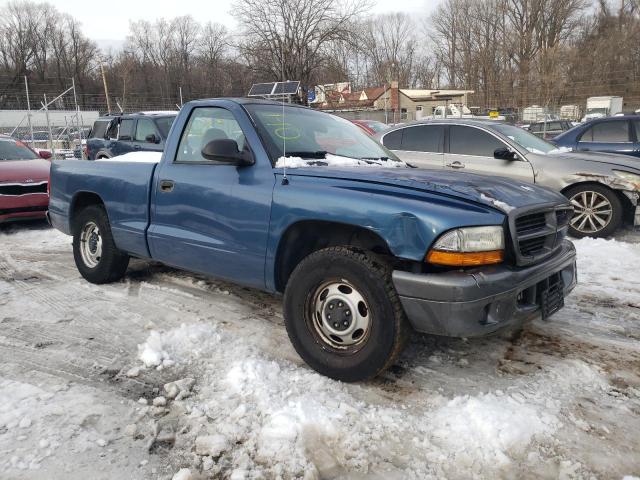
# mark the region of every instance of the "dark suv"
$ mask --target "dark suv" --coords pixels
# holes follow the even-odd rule
[[[140,113],[101,117],[95,121],[87,142],[87,159],[92,160],[113,157],[135,151],[163,151],[166,137],[178,112],[140,112]]]

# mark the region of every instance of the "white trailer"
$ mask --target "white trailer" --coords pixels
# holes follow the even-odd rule
[[[573,104],[575,105],[562,105],[560,108],[560,118],[563,120],[567,120],[576,121],[580,119],[580,106]]]
[[[582,120],[584,122],[596,118],[609,117],[622,112],[623,106],[623,97],[615,96],[599,96],[597,97],[589,97],[587,100],[586,109],[586,113]]]

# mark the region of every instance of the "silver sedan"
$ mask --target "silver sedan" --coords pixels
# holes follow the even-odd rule
[[[610,235],[624,223],[640,226],[640,160],[629,156],[600,153],[576,152],[557,147],[518,127],[490,120],[453,119],[417,122],[400,126],[376,135],[382,144],[406,162],[420,168],[445,169],[470,172],[493,176],[497,175],[542,185],[561,192],[571,200],[575,213],[570,224],[570,233],[576,237],[605,237]]]

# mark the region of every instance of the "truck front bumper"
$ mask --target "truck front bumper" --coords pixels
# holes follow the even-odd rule
[[[564,296],[576,286],[577,279],[575,246],[566,239],[557,253],[538,264],[523,268],[518,268],[501,265],[470,270],[428,274],[418,274],[394,270],[392,278],[407,317],[416,331],[443,336],[469,337],[486,335],[508,326],[520,325],[542,314],[541,291],[551,278],[560,279]]]

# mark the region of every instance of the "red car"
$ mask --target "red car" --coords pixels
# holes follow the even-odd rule
[[[51,157],[48,152],[36,153],[21,141],[5,136],[0,136],[0,223],[17,220],[45,219],[49,198],[47,189],[50,167],[50,162],[42,157]]]
[[[351,122],[359,127],[364,131],[370,135],[374,135],[388,128],[388,126],[381,122],[373,120],[350,120]]]

